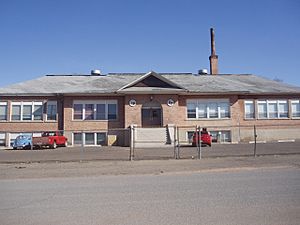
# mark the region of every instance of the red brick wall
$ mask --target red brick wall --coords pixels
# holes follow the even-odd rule
[[[8,112],[8,120],[6,121],[0,121],[0,132],[25,132],[38,131],[53,130],[57,130],[58,128],[58,121],[46,121],[46,114],[44,109],[43,120],[44,121],[10,121],[11,113],[11,102],[32,101],[41,101],[46,102],[48,98],[48,100],[56,100],[56,97],[47,97],[49,98],[43,97],[1,97],[1,101],[6,101],[8,104],[7,110]]]
[[[65,97],[64,102],[64,129],[67,130],[74,130],[78,131],[91,130],[89,131],[95,130],[95,131],[103,129],[104,130],[118,128],[123,128],[124,126],[124,97],[117,96],[115,97],[95,97],[93,96],[89,97],[85,97],[79,96],[81,97]],[[103,121],[91,120],[79,121],[73,120],[73,101],[76,100],[89,100],[93,101],[102,100],[117,100],[118,102],[118,117],[116,121]]]

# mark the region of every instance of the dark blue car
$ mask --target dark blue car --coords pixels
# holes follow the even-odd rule
[[[18,135],[12,145],[13,149],[31,149],[32,143],[32,139],[31,135],[19,135],[19,137]]]

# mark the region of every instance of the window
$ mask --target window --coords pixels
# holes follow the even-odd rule
[[[99,133],[95,134],[97,135],[97,145],[105,145],[106,143],[106,133]]]
[[[11,119],[17,121],[26,121],[39,120],[39,121],[43,120],[43,103],[41,102],[13,102],[12,105],[12,114]]]
[[[206,100],[193,100],[189,99],[191,100],[187,100],[187,118],[206,119],[214,119],[229,118],[230,116],[230,110],[229,100],[220,99],[220,100],[216,99]]]
[[[85,104],[85,120],[93,120],[94,118],[94,104]]]
[[[74,113],[73,118],[76,120],[82,120],[83,118],[83,105],[81,104],[74,104]]]
[[[286,101],[278,101],[278,117],[281,118],[288,118],[288,102]]]
[[[220,117],[218,115],[218,104],[216,103],[209,103],[208,106],[208,113],[209,111],[208,117],[211,118],[216,118]]]
[[[196,111],[197,105],[194,103],[188,103],[187,106],[187,117],[190,118],[196,118]]]
[[[259,101],[258,102],[258,118],[261,119],[271,119],[288,118],[288,101],[286,100],[263,100]]]
[[[85,133],[85,145],[95,145],[95,139],[94,141],[95,136],[94,133]]]
[[[23,112],[22,114],[23,120],[31,120],[32,118],[32,105],[23,105]]]
[[[82,133],[74,133],[73,135],[74,145],[82,145]]]
[[[101,100],[99,101],[74,101],[73,110],[74,114],[73,115],[73,119],[76,120],[116,120],[117,118],[117,101],[115,100]]]
[[[6,134],[4,133],[0,133],[0,146],[5,146],[6,142],[5,144],[6,140]]]
[[[261,119],[266,119],[268,114],[267,111],[267,102],[265,101],[258,101],[258,118]]]
[[[57,102],[55,101],[48,101],[47,104],[47,120],[56,120],[57,118]]]
[[[40,105],[34,105],[34,107],[33,116],[34,120],[42,120],[43,118],[43,106],[42,104]]]
[[[219,130],[221,131],[210,131],[210,133],[212,137],[212,142],[218,142],[222,143],[227,142],[231,142],[231,131],[223,130]]]
[[[292,117],[295,118],[299,118],[300,116],[300,101],[298,100],[292,100],[291,103]]]
[[[13,102],[12,109],[12,118],[10,119],[15,120],[21,120],[21,105],[14,105],[14,104]]]
[[[192,143],[193,135],[195,132],[196,131],[187,131],[187,138],[189,143]]]
[[[105,120],[106,117],[104,116],[106,115],[105,104],[97,104],[96,113],[96,120]]]
[[[117,109],[116,104],[108,104],[108,120],[115,120],[117,117],[117,111],[116,111]]]
[[[219,104],[220,110],[219,109],[220,114],[219,117],[222,118],[229,118],[230,116],[229,111],[229,107],[228,103],[221,103]]]
[[[7,102],[0,102],[0,120],[7,120]]]
[[[207,105],[205,104],[200,104],[202,103],[198,104],[198,118],[207,118]],[[195,108],[195,113],[196,111],[196,106]],[[194,118],[196,118],[195,116]],[[196,113],[195,114],[196,116]]]
[[[255,118],[254,102],[252,101],[245,101],[245,118],[247,119],[251,119]]]
[[[278,116],[278,111],[277,102],[275,101],[269,101],[268,104],[268,110],[269,118],[272,119],[277,118]]]
[[[97,133],[95,132],[91,132],[87,133],[73,133],[73,144],[76,145],[94,145],[92,146],[99,145],[106,145],[106,133],[104,132]]]

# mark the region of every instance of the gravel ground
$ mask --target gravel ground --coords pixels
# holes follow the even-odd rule
[[[169,160],[154,160],[128,161],[93,161],[71,162],[55,162],[33,163],[0,163],[0,179],[16,179],[37,178],[60,177],[86,177],[108,175],[131,175],[146,174],[159,175],[173,173],[182,173],[215,171],[250,170],[258,168],[286,168],[295,167],[300,168],[300,155],[283,155],[279,156],[262,156],[254,158],[255,157],[236,157],[214,158],[203,159],[199,160],[195,159]]]

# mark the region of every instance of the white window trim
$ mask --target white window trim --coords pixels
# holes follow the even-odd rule
[[[108,119],[108,104],[115,104],[116,106],[116,119],[111,120],[114,121],[118,120],[118,101],[116,100],[100,100],[96,101],[84,100],[75,100],[73,101],[72,114],[72,120],[75,121],[107,121]],[[85,120],[85,105],[88,104],[93,104],[94,106],[94,113],[93,115],[94,119],[92,120]],[[95,119],[96,117],[97,104],[105,104],[105,119],[99,120]],[[82,119],[74,119],[74,106],[75,104],[79,104],[83,105],[82,115]]]

